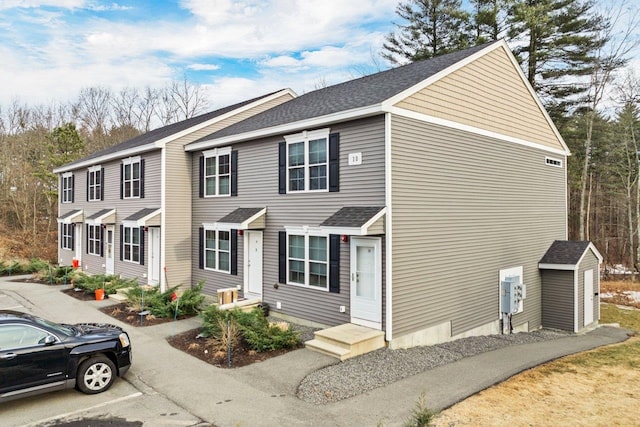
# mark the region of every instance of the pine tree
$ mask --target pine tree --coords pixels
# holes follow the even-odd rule
[[[470,14],[461,8],[461,0],[410,0],[399,4],[395,13],[407,23],[398,26],[398,30],[387,35],[383,48],[382,57],[395,64],[399,64],[426,59],[465,48],[472,44],[469,25],[470,19]]]
[[[594,0],[517,0],[510,10],[510,23],[509,36],[514,47],[514,53],[524,67],[526,77],[549,108],[556,111],[556,115],[566,111],[569,106],[579,100],[580,95],[588,88],[578,82],[579,77],[590,75],[597,64],[597,59],[594,54],[610,40],[600,37],[604,29],[611,25],[608,20],[594,11]]]
[[[507,12],[515,0],[470,0],[473,10],[471,16],[473,31],[473,35],[476,44],[481,44],[490,41],[495,41],[502,37],[506,30],[508,17]]]

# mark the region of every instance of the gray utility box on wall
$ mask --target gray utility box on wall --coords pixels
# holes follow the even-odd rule
[[[526,298],[526,289],[524,284],[520,283],[520,276],[512,276],[510,277],[506,277],[501,283],[501,307],[503,313],[512,314],[518,313],[520,309],[520,303]]]

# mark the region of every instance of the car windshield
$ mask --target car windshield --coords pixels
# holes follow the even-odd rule
[[[68,336],[72,336],[76,334],[73,327],[69,325],[63,325],[53,322],[40,318],[34,316],[33,318],[35,322],[47,327],[53,329],[58,332]]]

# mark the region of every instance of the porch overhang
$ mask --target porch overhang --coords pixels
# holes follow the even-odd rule
[[[68,212],[58,217],[57,220],[58,223],[67,224],[82,223],[84,219],[83,213],[83,209],[77,209]]]
[[[258,230],[266,228],[266,217],[267,207],[260,207],[258,208],[238,208],[216,221],[215,224],[218,228],[225,229],[250,230]]]
[[[336,234],[358,236],[381,235],[385,234],[385,221],[386,207],[343,207],[320,224],[320,228],[330,234]]]
[[[146,208],[140,210],[133,214],[127,217],[122,221],[124,226],[131,227],[146,227],[161,226],[161,208]]]
[[[93,225],[111,224],[115,224],[116,216],[116,209],[103,209],[87,217],[85,222],[88,224]]]

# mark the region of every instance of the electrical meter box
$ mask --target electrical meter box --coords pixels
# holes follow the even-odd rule
[[[520,310],[520,303],[526,298],[526,287],[520,281],[520,276],[511,276],[505,278],[501,283],[501,305],[503,313],[512,314],[518,313]]]

